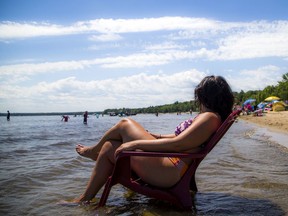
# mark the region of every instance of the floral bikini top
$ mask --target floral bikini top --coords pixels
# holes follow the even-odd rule
[[[194,119],[197,117],[198,117],[198,115],[193,118],[191,118],[189,119],[184,121],[178,125],[175,129],[175,135],[177,136],[185,130],[192,124]]]

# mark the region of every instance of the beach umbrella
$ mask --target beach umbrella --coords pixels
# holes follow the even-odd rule
[[[256,99],[249,98],[251,99],[246,99],[248,100],[244,101],[243,105],[249,104],[256,101]]]
[[[264,101],[269,101],[280,100],[280,98],[275,96],[271,96],[267,97]]]
[[[263,102],[260,103],[256,106],[261,109],[262,109],[269,103]]]

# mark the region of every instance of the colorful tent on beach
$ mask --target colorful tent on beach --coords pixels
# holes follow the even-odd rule
[[[275,101],[272,106],[274,112],[275,111],[283,111],[287,109],[288,105],[286,104],[282,101]]]

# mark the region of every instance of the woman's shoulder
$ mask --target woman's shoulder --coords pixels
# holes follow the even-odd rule
[[[205,121],[207,122],[216,124],[216,126],[220,126],[221,122],[222,124],[221,117],[218,113],[207,111],[208,112],[199,113],[196,119],[194,120],[201,121]]]
[[[207,111],[205,112],[197,114],[200,116],[201,115],[202,116],[214,118],[221,119],[221,117],[217,112]]]

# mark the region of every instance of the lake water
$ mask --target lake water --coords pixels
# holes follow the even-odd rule
[[[87,125],[83,125],[83,117],[70,117],[69,122],[62,122],[60,116],[11,116],[11,121],[7,122],[5,117],[0,117],[0,160],[1,164],[0,177],[0,215],[117,215],[143,215],[147,216],[156,215],[270,215],[288,215],[288,151],[278,143],[288,141],[288,135],[267,134],[265,130],[240,120],[231,127],[229,131],[200,165],[196,173],[196,179],[199,191],[194,197],[195,203],[195,211],[184,212],[166,203],[159,202],[141,195],[129,193],[126,189],[119,185],[113,187],[105,207],[95,210],[95,205],[67,207],[56,204],[61,200],[70,200],[80,195],[83,191],[89,178],[94,162],[88,159],[80,157],[75,151],[75,144],[93,145],[107,129],[120,120],[120,117],[100,116],[89,116]],[[161,114],[157,117],[149,114],[132,116],[150,131],[158,133],[171,133],[179,122],[190,117],[188,114],[177,115],[171,114]],[[96,197],[100,197],[101,191]]]

